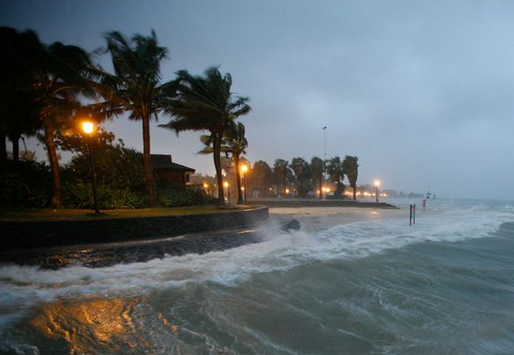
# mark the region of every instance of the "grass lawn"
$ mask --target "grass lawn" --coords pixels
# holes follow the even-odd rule
[[[157,217],[173,215],[187,215],[217,213],[225,213],[240,210],[254,209],[259,206],[238,206],[221,208],[214,205],[208,205],[204,206],[198,206],[171,208],[157,208],[135,209],[105,210],[101,210],[101,215],[95,216],[92,210],[74,209],[64,209],[60,210],[46,209],[28,209],[12,211],[0,211],[0,221],[49,221],[72,220],[94,220],[101,219],[124,218]]]

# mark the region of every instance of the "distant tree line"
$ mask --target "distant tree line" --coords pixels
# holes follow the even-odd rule
[[[69,140],[81,140],[78,124],[86,118],[97,123],[125,114],[132,120],[140,121],[142,125],[143,151],[141,156],[106,136],[94,135],[99,147],[103,144],[105,164],[113,170],[120,169],[111,176],[105,170],[100,178],[101,186],[111,191],[126,191],[125,200],[132,200],[131,206],[152,206],[158,203],[173,204],[173,199],[157,194],[162,187],[155,180],[151,164],[150,121],[165,117],[170,121],[159,126],[177,132],[189,130],[209,132],[200,139],[205,145],[204,153],[212,154],[217,176],[217,196],[219,205],[225,203],[222,181],[221,156],[230,154],[237,164],[247,145],[244,126],[235,120],[251,111],[247,97],[234,97],[231,92],[232,78],[229,73],[223,74],[215,67],[208,68],[203,75],[192,75],[186,70],[177,71],[175,78],[165,81],[161,75],[161,62],[168,57],[168,49],[159,45],[154,30],[149,36],[135,35],[129,38],[116,31],[105,34],[105,47],[94,52],[110,55],[114,71],[109,73],[93,60],[93,56],[79,47],[58,42],[47,44],[42,43],[35,32],[30,30],[22,31],[7,27],[0,27],[0,174],[7,179],[0,188],[5,191],[15,189],[9,201],[22,200],[23,190],[29,194],[33,186],[27,183],[16,187],[12,179],[28,178],[25,168],[51,175],[50,198],[45,202],[42,193],[36,205],[50,205],[55,208],[67,206],[75,207],[78,203],[70,203],[70,196],[76,196],[81,190],[85,197],[89,192],[88,173],[84,149]],[[22,137],[35,135],[43,142],[48,156],[49,168],[41,164],[34,164],[30,167],[19,168],[20,155],[19,142]],[[64,170],[59,163],[59,150],[68,150],[77,154]],[[12,142],[12,158],[8,158],[6,140]],[[71,176],[75,176],[75,185],[69,183]],[[130,182],[122,175],[132,175]],[[127,167],[132,167],[131,172],[123,171]],[[241,202],[241,188],[237,199]],[[63,185],[63,176],[68,183]]]
[[[259,161],[255,162],[248,176],[249,191],[258,191],[260,196],[278,195],[281,196],[293,196],[302,198],[309,197],[325,198],[326,194],[323,190],[326,182],[336,183],[337,189],[330,197],[339,198],[344,198],[344,192],[346,187],[344,183],[345,177],[352,189],[352,198],[356,200],[358,172],[359,165],[357,156],[345,156],[344,160],[337,156],[325,161],[318,157],[313,157],[310,162],[301,157],[295,157],[290,162],[284,159],[276,159],[272,167],[266,161]]]

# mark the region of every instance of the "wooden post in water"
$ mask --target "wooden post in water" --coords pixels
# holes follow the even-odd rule
[[[411,227],[414,223],[415,225],[415,218],[416,208],[416,204],[410,204],[409,220],[409,224]]]

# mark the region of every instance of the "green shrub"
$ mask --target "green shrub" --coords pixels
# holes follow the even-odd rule
[[[173,207],[192,206],[199,205],[212,204],[216,202],[216,199],[208,195],[203,191],[188,189],[168,189],[164,190],[160,190],[158,196],[159,204],[165,207]]]
[[[114,190],[105,186],[98,186],[98,204],[100,209],[123,209],[140,208],[145,207],[144,197],[137,193],[126,189],[120,190]],[[72,184],[66,184],[63,188],[65,205],[70,208],[91,209],[94,207],[94,203],[92,189],[91,185],[78,180],[77,180]]]

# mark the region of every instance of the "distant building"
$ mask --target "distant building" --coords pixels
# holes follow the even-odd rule
[[[166,180],[177,184],[184,187],[190,183],[190,176],[195,173],[195,169],[190,168],[186,166],[175,163],[172,162],[172,156],[164,154],[151,154],[151,162],[152,168],[157,175]]]

